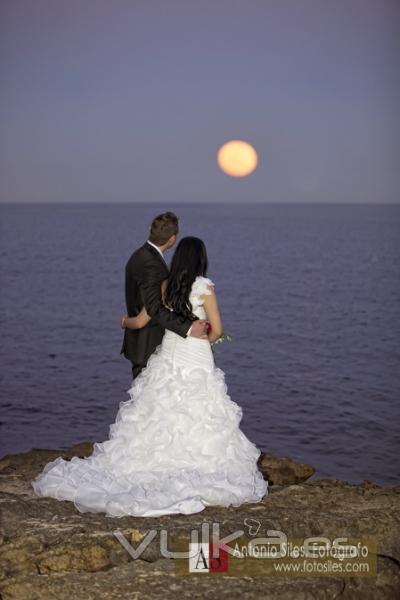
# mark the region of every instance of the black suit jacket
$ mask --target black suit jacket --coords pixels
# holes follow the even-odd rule
[[[145,367],[150,356],[161,342],[166,329],[171,330],[183,337],[185,337],[193,321],[180,316],[164,307],[161,298],[161,281],[167,278],[169,272],[166,264],[158,250],[146,242],[146,243],[132,254],[125,267],[125,297],[128,316],[136,316],[144,306],[151,317],[151,321],[143,328],[135,330],[126,328],[124,332],[124,338],[120,354],[122,354],[136,366]]]

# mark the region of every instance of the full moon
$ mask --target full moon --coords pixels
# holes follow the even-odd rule
[[[248,175],[254,171],[258,163],[258,158],[257,153],[253,146],[242,140],[231,140],[222,145],[219,149],[217,155],[217,162],[222,171],[231,176],[236,177],[243,177]]]

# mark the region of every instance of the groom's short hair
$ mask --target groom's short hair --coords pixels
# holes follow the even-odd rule
[[[178,221],[178,217],[174,213],[170,212],[166,212],[161,214],[154,218],[151,224],[149,240],[153,243],[157,245],[162,245],[166,243],[173,235],[177,235],[179,228]]]

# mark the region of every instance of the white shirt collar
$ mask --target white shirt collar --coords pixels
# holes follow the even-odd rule
[[[147,243],[152,246],[160,253],[161,256],[165,261],[164,256],[162,252],[159,247],[152,243],[151,241],[147,240]]]

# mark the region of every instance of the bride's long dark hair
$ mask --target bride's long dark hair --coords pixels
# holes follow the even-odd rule
[[[189,236],[181,239],[177,246],[172,259],[168,278],[165,291],[164,302],[177,313],[184,317],[194,320],[196,318],[192,312],[192,306],[189,300],[189,297],[192,285],[197,276],[206,276],[208,265],[208,259],[205,245],[203,241],[196,237]]]

